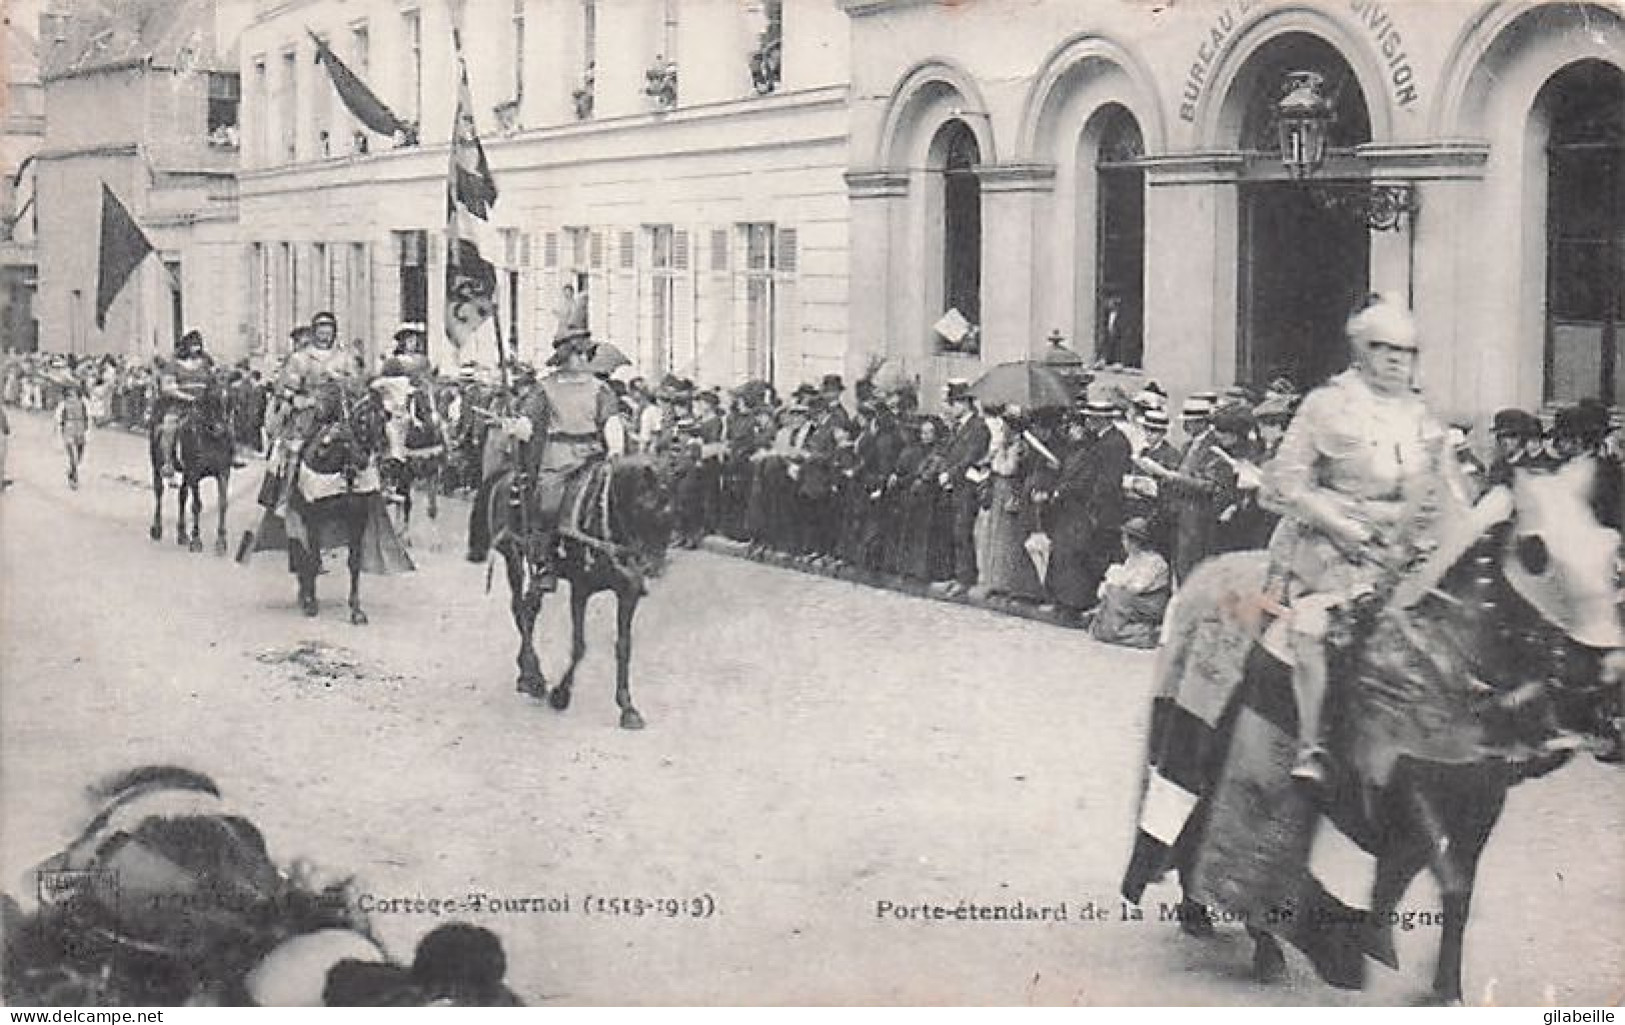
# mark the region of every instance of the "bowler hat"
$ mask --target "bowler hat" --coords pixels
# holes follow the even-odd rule
[[[1527,411],[1519,408],[1505,408],[1496,412],[1492,420],[1491,434],[1495,436],[1504,436],[1523,439],[1540,437],[1542,431],[1539,419]]]
[[[972,396],[970,389],[970,384],[967,380],[960,378],[955,378],[947,381],[945,385],[945,400],[950,403],[970,400]]]
[[[845,390],[843,378],[838,374],[825,374],[822,379],[819,387],[819,391],[825,393],[832,392],[840,392]]]

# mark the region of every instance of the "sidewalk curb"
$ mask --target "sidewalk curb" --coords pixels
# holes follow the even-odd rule
[[[915,598],[975,608],[1007,616],[1039,622],[1075,631],[1084,631],[1084,626],[1071,616],[1052,605],[1035,605],[1006,598],[972,594],[950,595],[933,592],[927,584],[890,574],[854,567],[841,563],[817,565],[804,558],[769,550],[753,554],[748,543],[715,536],[707,536],[699,542],[699,548],[714,554],[751,561],[784,569],[889,591]]]

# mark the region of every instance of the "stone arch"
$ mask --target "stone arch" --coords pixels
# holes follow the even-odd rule
[[[1064,42],[1043,61],[1024,102],[1016,145],[1017,161],[1053,160],[1054,152],[1045,152],[1046,147],[1062,143],[1055,124],[1071,96],[1100,77],[1122,76],[1102,99],[1102,103],[1116,102],[1129,110],[1140,125],[1147,152],[1164,152],[1168,144],[1162,106],[1155,80],[1138,57],[1114,41],[1101,36],[1081,35]]]
[[[1589,58],[1601,59],[1625,70],[1625,14],[1597,3],[1551,3],[1538,0],[1496,0],[1466,26],[1446,62],[1429,130],[1436,138],[1488,138],[1514,114],[1518,123],[1529,109],[1540,86],[1568,65]]]
[[[1367,44],[1347,25],[1322,9],[1303,5],[1272,8],[1256,16],[1222,44],[1211,66],[1216,72],[1196,105],[1197,143],[1203,149],[1237,149],[1247,101],[1246,90],[1234,87],[1254,56],[1267,43],[1290,32],[1315,36],[1338,52],[1353,71],[1367,106],[1373,143],[1393,140],[1395,123],[1381,65]]]
[[[988,108],[973,78],[953,61],[935,57],[915,65],[899,82],[888,102],[874,164],[881,169],[903,170],[923,166],[938,129],[948,120],[962,120],[973,132],[982,161],[990,165],[998,161]]]

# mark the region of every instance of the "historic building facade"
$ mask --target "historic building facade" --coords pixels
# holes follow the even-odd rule
[[[718,385],[761,376],[784,383],[844,368],[847,320],[847,18],[834,4],[796,0],[484,0],[466,4],[461,33],[478,129],[499,190],[486,257],[498,266],[499,330],[525,359],[540,360],[572,303],[584,304],[595,335],[620,345],[650,377],[671,373]],[[434,360],[444,370],[496,358],[495,338],[456,349],[443,332],[446,179],[456,84],[451,9],[445,0],[292,0],[262,5],[241,46],[246,125],[240,212],[251,282],[255,347],[270,357],[285,349],[290,326],[327,307],[339,315],[342,335],[376,358],[400,320],[426,321]],[[390,139],[364,131],[344,107],[316,56],[315,34],[415,132]]]
[[[31,350],[38,346],[38,327],[33,305],[37,279],[35,245],[34,160],[44,135],[43,96],[39,80],[37,37],[39,0],[21,0],[8,4],[0,16],[5,62],[0,97],[0,349]]]
[[[1064,0],[941,4],[911,0],[839,0],[852,21],[851,329],[855,363],[868,351],[896,357],[929,386],[1039,351],[1056,328],[1087,355],[1142,368],[1176,393],[1288,373],[1307,387],[1345,364],[1341,321],[1367,291],[1397,291],[1414,305],[1423,335],[1420,382],[1441,408],[1481,414],[1501,405],[1625,397],[1625,158],[1625,11],[1616,3],[1383,3],[1360,0],[1081,4]],[[1306,177],[1282,131],[1283,101],[1312,72],[1327,149]],[[953,344],[932,328],[951,309],[980,330]]]
[[[234,40],[240,6],[224,0],[49,0],[41,14],[39,39],[45,132],[34,169],[38,232],[38,311],[42,349],[86,354],[119,353],[141,356],[168,349],[185,329],[200,329],[215,353],[232,359],[247,353],[243,304],[245,268],[236,225],[238,94]],[[104,327],[95,322],[101,189],[105,183],[137,219],[155,251],[136,271],[107,312]]]

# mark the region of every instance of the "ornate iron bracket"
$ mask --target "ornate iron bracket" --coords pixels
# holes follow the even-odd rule
[[[1315,183],[1308,186],[1311,197],[1322,209],[1341,212],[1362,218],[1368,229],[1374,231],[1398,231],[1407,215],[1414,218],[1420,209],[1414,186],[1403,183],[1358,183]]]

